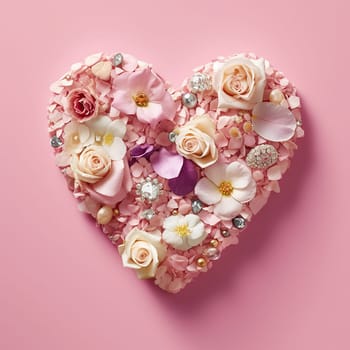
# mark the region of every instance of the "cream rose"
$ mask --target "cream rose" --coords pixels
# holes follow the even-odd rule
[[[184,157],[191,160],[203,169],[215,163],[218,158],[218,152],[214,141],[215,133],[215,125],[212,119],[207,115],[201,115],[193,118],[183,126],[177,129],[176,145],[177,151],[180,154]]]
[[[127,235],[123,244],[118,247],[119,252],[122,258],[123,266],[135,269],[137,274],[138,278],[143,279],[153,278],[155,276],[158,265],[165,258],[166,252],[166,248],[161,242],[160,232],[158,231],[150,233],[134,228]]]
[[[255,104],[263,100],[264,90],[266,84],[265,73],[265,64],[263,58],[257,59],[253,59],[238,55],[232,58],[228,62],[214,64],[214,87],[218,94],[218,107],[223,108],[234,108],[247,110],[252,109]]]
[[[71,168],[76,178],[84,182],[92,184],[97,182],[104,178],[109,172],[111,168],[111,160],[108,154],[103,147],[95,145],[90,145],[84,149],[80,155],[74,154],[71,159]]]

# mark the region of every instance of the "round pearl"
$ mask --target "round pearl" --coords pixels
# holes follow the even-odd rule
[[[284,96],[280,89],[275,89],[271,91],[269,97],[270,102],[274,103],[275,104],[279,104],[284,100]]]
[[[210,242],[210,245],[215,248],[219,245],[219,244],[218,240],[214,239],[213,238]]]
[[[197,96],[192,93],[189,92],[182,95],[182,102],[186,107],[191,108],[195,107],[197,104]]]
[[[111,220],[113,216],[113,211],[111,207],[107,206],[104,206],[100,208],[97,213],[97,220],[98,224],[102,224],[103,225],[108,224]]]
[[[178,211],[179,210],[176,209],[172,210],[172,215],[176,216],[177,214],[178,216]]]
[[[202,268],[206,266],[207,264],[206,260],[204,259],[206,258],[201,257],[199,258],[198,258],[196,262],[198,267]]]

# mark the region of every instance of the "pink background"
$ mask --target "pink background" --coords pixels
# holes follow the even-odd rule
[[[280,0],[225,1],[221,0],[191,2],[187,0],[109,1],[94,2],[63,0],[57,2],[33,0],[19,3],[10,0],[2,10],[0,23],[1,63],[1,153],[0,331],[0,350],[144,349],[191,350],[195,349],[284,350],[345,350],[350,348],[350,233],[348,221],[349,165],[348,108],[344,108],[349,101],[349,9],[345,0],[321,1],[296,0],[288,4]],[[149,283],[140,283],[130,270],[122,268],[119,256],[113,247],[86,217],[78,212],[75,202],[55,166],[46,131],[46,109],[49,83],[57,78],[73,63],[92,53],[102,50],[106,52],[125,51],[153,63],[157,71],[176,85],[196,66],[216,56],[245,51],[253,51],[267,58],[284,72],[298,87],[303,100],[306,137],[301,143],[293,167],[282,182],[282,194],[275,196],[242,236],[240,245],[229,250],[208,274],[203,275],[182,293],[176,296],[165,294]]]

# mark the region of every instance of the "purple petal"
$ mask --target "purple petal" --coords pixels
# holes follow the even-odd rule
[[[134,164],[137,160],[143,157],[147,159],[148,160],[155,149],[153,145],[150,145],[146,143],[145,144],[139,145],[134,147],[130,152],[130,158],[129,165],[130,165]]]
[[[188,194],[193,191],[196,184],[198,180],[198,173],[196,167],[193,162],[187,159],[184,159],[184,163],[180,173],[178,177],[169,180],[168,183],[169,187],[174,194],[183,196]]]
[[[184,163],[184,158],[177,154],[171,153],[164,148],[162,148],[159,152],[155,152],[151,155],[150,160],[154,170],[158,175],[166,179],[171,179],[176,177],[179,175]]]

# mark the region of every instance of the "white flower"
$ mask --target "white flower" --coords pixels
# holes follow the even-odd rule
[[[189,214],[185,216],[181,215],[174,215],[169,217],[165,219],[163,225],[164,229],[163,236],[163,240],[177,249],[184,251],[198,245],[205,239],[207,235],[204,225],[201,221],[199,216],[193,214]]]
[[[102,117],[94,118],[86,122],[86,125],[94,136],[94,144],[102,146],[109,155],[112,160],[122,160],[126,152],[126,146],[122,139],[126,132],[126,125],[120,120],[116,120],[112,121],[109,117],[105,116],[100,116]]]
[[[165,258],[166,252],[166,248],[161,242],[160,232],[158,231],[150,233],[134,228],[127,235],[123,244],[118,247],[119,252],[122,258],[123,266],[135,269],[137,274],[138,278],[143,279],[153,278],[155,276],[158,265]]]
[[[239,214],[242,208],[242,203],[247,203],[255,197],[256,191],[256,183],[252,177],[250,169],[245,165],[237,161],[229,164],[216,164],[204,170],[205,177],[199,180],[194,190],[195,193],[201,201],[209,205],[214,205],[214,214],[224,220],[229,220]]]
[[[73,120],[65,126],[64,131],[64,143],[63,152],[70,155],[81,152],[85,146],[90,145],[93,140],[93,135],[90,130],[87,126],[81,123],[80,123]]]

